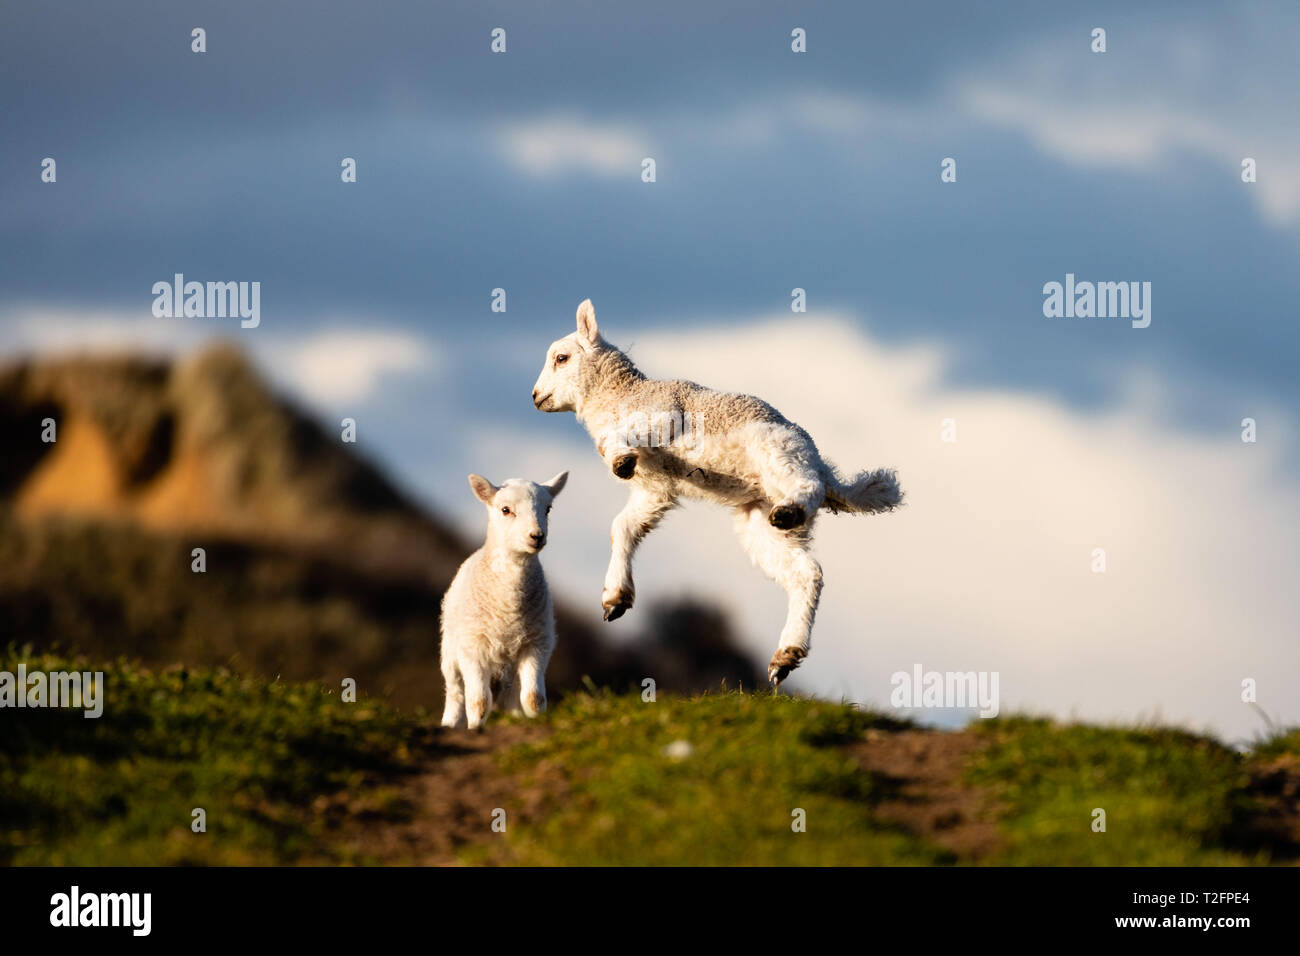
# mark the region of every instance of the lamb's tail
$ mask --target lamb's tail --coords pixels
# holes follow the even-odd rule
[[[846,483],[832,469],[828,469],[825,481],[825,506],[833,512],[844,512],[865,514],[889,512],[902,505],[904,496],[893,468],[862,472]]]

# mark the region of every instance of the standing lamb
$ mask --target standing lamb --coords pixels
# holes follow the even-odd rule
[[[507,699],[517,674],[520,686],[520,707],[529,718],[546,710],[545,672],[556,643],[553,605],[538,555],[546,543],[550,508],[567,481],[567,470],[544,484],[511,478],[498,488],[481,476],[471,473],[468,480],[475,495],[487,508],[489,521],[485,544],[464,561],[443,598],[441,617],[441,667],[445,682],[444,727],[457,727],[467,714],[469,729],[480,729],[493,706],[492,682],[499,681],[499,697]]]
[[[769,681],[778,686],[809,652],[811,630],[822,587],[822,570],[810,551],[812,528],[819,508],[868,514],[889,511],[901,504],[902,495],[893,470],[864,471],[847,482],[822,458],[809,434],[755,396],[717,392],[690,382],[648,379],[625,354],[599,336],[593,305],[586,299],[577,310],[577,331],[551,344],[532,394],[535,407],[546,412],[574,411],[614,474],[631,485],[628,502],[612,523],[611,558],[602,593],[605,620],[614,621],[632,607],[635,595],[631,564],[636,547],[683,495],[731,506],[736,529],[751,560],[786,590],[789,600],[787,618],[769,668]]]

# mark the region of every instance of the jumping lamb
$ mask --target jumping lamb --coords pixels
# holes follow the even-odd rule
[[[468,476],[471,489],[488,510],[486,543],[463,562],[443,598],[441,617],[441,667],[445,683],[444,727],[457,727],[467,715],[470,730],[480,729],[493,707],[493,683],[499,683],[499,698],[507,702],[516,676],[519,682],[519,705],[529,718],[546,710],[545,672],[556,643],[553,605],[538,555],[547,541],[548,517],[553,501],[567,483],[567,470],[543,484],[512,478],[498,488],[477,473]]]
[[[632,559],[638,545],[683,495],[732,507],[736,531],[753,562],[788,592],[788,616],[769,667],[769,681],[778,686],[806,657],[822,586],[822,570],[810,551],[813,525],[819,508],[861,514],[887,512],[900,505],[903,497],[893,469],[867,470],[846,481],[819,453],[809,434],[757,397],[713,391],[691,382],[648,379],[625,354],[600,337],[593,305],[588,299],[577,308],[577,331],[551,344],[532,394],[534,406],[545,412],[574,411],[614,475],[630,484],[629,500],[611,524],[611,558],[601,597],[606,622],[620,618],[634,603]]]

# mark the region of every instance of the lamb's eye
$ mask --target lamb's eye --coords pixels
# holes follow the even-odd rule
[[[547,514],[551,513],[551,506],[548,505],[546,512]]]
[[[555,364],[560,365],[566,363],[569,358],[569,354],[557,354],[555,358]]]
[[[504,506],[501,510],[501,514],[508,516],[512,514],[511,510],[509,506]]]

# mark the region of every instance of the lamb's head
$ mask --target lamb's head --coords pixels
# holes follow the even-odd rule
[[[539,409],[548,412],[579,411],[583,397],[594,373],[594,361],[600,352],[607,347],[598,332],[594,308],[589,298],[581,303],[577,311],[577,331],[552,343],[548,349],[543,369],[532,391],[533,404]]]
[[[566,483],[568,474],[565,470],[543,485],[520,479],[509,479],[500,486],[495,486],[485,478],[476,474],[469,475],[469,483],[476,497],[486,505],[489,517],[488,541],[496,548],[509,553],[524,555],[537,554],[545,546],[548,532],[548,517],[553,499],[560,493]]]

